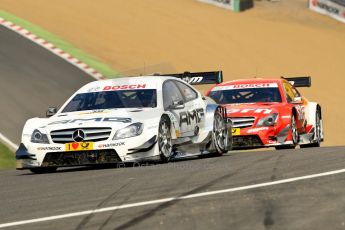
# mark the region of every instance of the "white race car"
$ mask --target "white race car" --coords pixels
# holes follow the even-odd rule
[[[203,96],[190,84],[212,84],[222,82],[222,71],[217,72],[190,73],[153,76],[122,78],[92,82],[84,86],[79,90],[58,110],[53,107],[48,109],[46,118],[33,118],[28,120],[23,128],[22,142],[16,153],[17,169],[30,169],[33,173],[54,172],[58,167],[87,165],[154,160],[168,161],[174,158],[193,155],[210,154],[221,155],[228,150],[229,140],[225,109],[215,103],[212,99]]]

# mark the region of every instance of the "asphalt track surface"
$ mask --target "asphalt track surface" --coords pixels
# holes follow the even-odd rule
[[[279,151],[231,152],[222,157],[185,160],[171,163],[132,167],[128,164],[126,168],[94,168],[86,167],[59,169],[57,173],[36,175],[26,171],[4,170],[0,171],[0,226],[5,223],[20,221],[129,204],[172,197],[177,197],[268,182],[273,182],[291,178],[326,172],[345,168],[345,147],[330,147]],[[146,205],[123,209],[15,226],[8,229],[212,229],[345,229],[345,173],[336,174],[257,188]],[[8,30],[0,27],[0,102],[1,114],[0,131],[17,143],[22,126],[28,117],[42,115],[47,105],[59,105],[78,88],[91,79],[81,72],[43,49]]]
[[[26,120],[33,117],[44,117],[48,106],[59,106],[78,89],[86,83],[94,80],[90,76],[53,54],[43,48],[0,25],[0,112],[1,116],[0,123],[0,132],[16,144],[20,143],[21,132]]]

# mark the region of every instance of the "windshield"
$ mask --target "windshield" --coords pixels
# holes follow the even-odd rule
[[[276,86],[271,88],[253,88],[235,89],[223,90],[211,91],[209,96],[219,104],[231,104],[246,103],[269,102],[280,102],[282,101],[279,90]]]
[[[67,105],[62,112],[69,112],[89,110],[116,109],[114,108],[131,108],[152,107],[156,107],[156,89],[146,89],[144,90],[127,90],[111,91],[107,91],[87,93],[77,94]]]

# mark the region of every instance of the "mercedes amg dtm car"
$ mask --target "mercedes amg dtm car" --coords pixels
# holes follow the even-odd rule
[[[203,73],[190,73],[140,77],[120,78],[109,80],[91,82],[80,89],[59,109],[51,108],[47,111],[47,118],[33,118],[28,120],[23,128],[22,142],[16,153],[17,169],[29,169],[35,173],[55,171],[57,167],[101,164],[110,163],[156,160],[168,161],[173,158],[192,155],[209,154],[223,155],[228,150],[228,130],[225,110],[209,98],[202,96],[191,84],[221,83],[222,79],[222,72],[205,72]]]
[[[232,135],[233,149],[245,148],[274,147],[277,149],[294,148],[297,144],[301,147],[319,147],[324,138],[321,107],[318,103],[309,101],[299,93],[296,87],[311,87],[311,77],[300,77],[296,78],[284,78],[272,80],[264,79],[235,80],[216,85],[205,94],[209,96],[218,103],[226,106],[228,120],[232,122]]]

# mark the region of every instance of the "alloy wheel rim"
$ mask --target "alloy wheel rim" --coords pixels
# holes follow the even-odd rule
[[[316,137],[317,142],[320,142],[321,132],[320,123],[320,119],[318,114],[315,116],[317,116],[316,119],[316,125],[315,129]]]
[[[295,119],[293,116],[291,126],[292,133],[293,143],[296,144],[298,140],[296,139],[298,139],[298,135],[296,125]]]
[[[217,116],[215,120],[215,131],[214,129],[215,136],[215,140],[217,145],[220,149],[225,150],[225,149],[227,145],[227,129],[226,129],[224,120],[219,116]]]
[[[166,157],[170,157],[172,150],[171,137],[168,126],[167,126],[166,122],[165,122],[161,124],[159,135],[159,147],[162,154]]]

